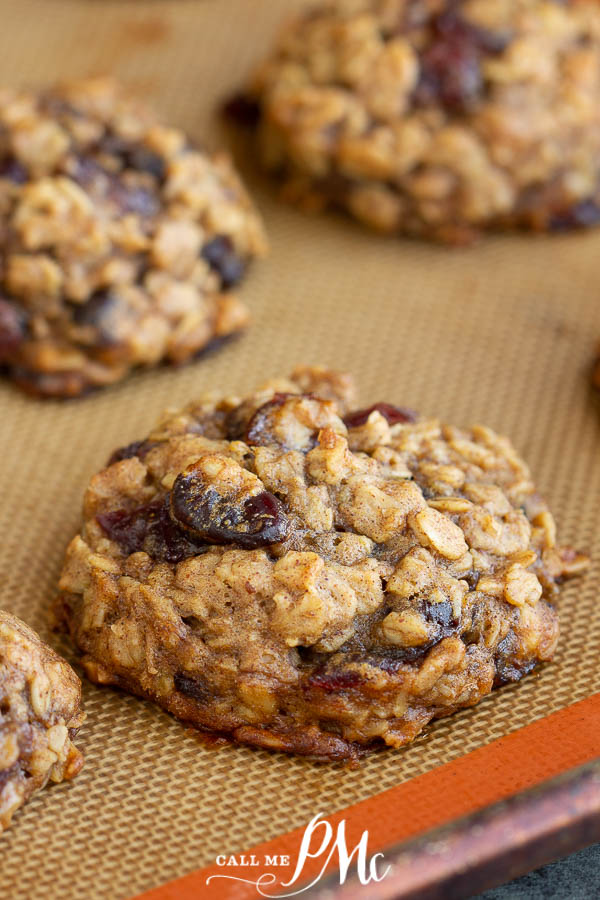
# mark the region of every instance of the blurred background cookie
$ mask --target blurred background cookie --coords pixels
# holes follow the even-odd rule
[[[248,310],[229,290],[242,279],[248,261],[266,250],[261,222],[226,155],[211,156],[192,146],[180,130],[159,124],[147,110],[125,95],[112,80],[95,79],[66,85],[40,94],[4,92],[0,94],[0,363],[20,386],[36,395],[72,396],[122,379],[132,368],[166,362],[182,363],[245,327]]]
[[[262,162],[283,179],[285,196],[307,209],[338,206],[373,228],[456,243],[468,242],[483,229],[524,228],[553,231],[597,224],[600,219],[600,106],[600,9],[594,0],[560,3],[549,0],[333,0],[314,6],[285,29],[268,59],[257,69],[244,94],[229,105],[229,112],[256,128]]]
[[[38,637],[36,633],[15,616],[0,610],[0,832],[9,826],[14,813],[38,790],[44,787],[48,781],[59,782],[73,778],[82,769],[83,757],[72,741],[85,718],[81,708],[81,683],[72,668]]]

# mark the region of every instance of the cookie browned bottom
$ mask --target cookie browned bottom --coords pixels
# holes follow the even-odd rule
[[[289,24],[250,80],[243,96],[229,106],[231,114],[254,129],[261,162],[283,180],[285,197],[308,210],[336,205],[375,229],[456,243],[469,242],[483,230],[514,228],[557,231],[600,223],[600,112],[596,100],[600,87],[600,10],[594,0],[561,3],[548,0],[323,0]]]
[[[147,438],[116,451],[87,488],[82,532],[71,541],[62,576],[59,616],[80,651],[88,677],[153,699],[181,719],[250,744],[328,759],[352,758],[381,744],[399,747],[414,738],[430,720],[475,703],[498,685],[518,680],[553,654],[559,634],[555,604],[561,579],[586,567],[587,559],[556,544],[554,519],[534,488],[527,468],[507,440],[482,425],[466,430],[418,418],[411,411],[382,402],[354,411],[350,378],[324,369],[299,369],[288,379],[271,382],[246,398],[207,396],[165,416]]]
[[[202,350],[245,328],[249,311],[230,290],[242,280],[248,264],[266,248],[261,222],[228,158],[222,154],[210,155],[192,145],[182,131],[164,126],[107,78],[64,85],[42,94],[0,92],[0,226],[2,233],[0,284],[0,366],[22,389],[39,396],[72,397],[120,380],[133,368],[166,362],[180,364],[197,356]]]
[[[37,791],[44,787],[48,781],[57,782],[72,778],[82,769],[83,757],[72,741],[85,718],[81,708],[81,682],[68,663],[41,641],[35,632],[14,616],[0,610],[0,832],[11,824],[12,815]]]

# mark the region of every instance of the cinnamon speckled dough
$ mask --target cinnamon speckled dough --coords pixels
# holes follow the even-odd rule
[[[247,88],[247,103],[233,104],[230,111],[258,117],[258,135],[263,163],[283,176],[286,196],[310,210],[332,202],[375,229],[455,242],[469,241],[483,229],[517,227],[551,230],[596,224],[600,219],[600,109],[596,100],[600,91],[600,6],[593,0],[332,0],[311,5],[306,13],[286,27],[268,59],[256,71]]]
[[[496,685],[519,679],[555,652],[559,625],[554,607],[560,578],[584,568],[587,559],[556,544],[554,519],[534,489],[528,470],[507,440],[482,425],[462,430],[385,403],[355,411],[350,377],[322,369],[304,368],[243,398],[206,395],[182,410],[168,412],[146,439],[120,449],[91,481],[85,499],[83,528],[67,548],[58,613],[79,649],[89,678],[149,697],[186,722],[232,735],[237,741],[324,758],[351,758],[381,742],[397,747],[413,739],[431,719],[475,703]]]
[[[72,778],[82,769],[83,757],[72,741],[85,718],[81,708],[81,682],[70,666],[38,637],[36,633],[15,616],[0,610],[0,832],[9,827],[13,815],[32,795],[49,781],[58,782]]]
[[[192,146],[181,130],[163,125],[109,79],[98,79],[69,84],[40,94],[0,91],[0,363],[21,387],[37,395],[71,396],[120,380],[134,367],[164,362],[181,363],[245,327],[248,310],[229,289],[242,278],[247,263],[266,249],[261,222],[226,155],[210,155]]]

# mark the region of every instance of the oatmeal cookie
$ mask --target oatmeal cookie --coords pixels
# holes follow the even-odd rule
[[[90,484],[84,501],[84,526],[68,547],[57,611],[80,651],[86,673],[95,682],[114,685],[152,699],[185,722],[232,735],[237,741],[324,758],[351,758],[380,743],[398,747],[413,739],[430,720],[475,703],[498,685],[517,680],[553,654],[559,633],[555,605],[560,579],[585,567],[586,558],[556,545],[555,523],[509,440],[480,425],[466,430],[417,417],[410,410],[382,402],[356,411],[349,377],[325,370],[304,368],[243,398],[207,396],[165,416],[147,438],[116,451]]]
[[[249,261],[266,250],[261,222],[226,155],[211,156],[192,146],[181,130],[164,126],[107,78],[72,83],[41,94],[0,92],[0,364],[21,387],[38,396],[72,396],[122,379],[133,367],[154,365],[159,362],[182,363],[244,327],[247,321],[247,308],[229,291],[242,277]]]
[[[81,682],[70,666],[38,637],[36,633],[16,617],[0,610],[0,833],[10,825],[13,814],[37,791],[44,787],[49,780],[56,783],[74,777],[82,769],[83,757],[72,741],[85,718],[81,709]]]
[[[593,0],[331,0],[313,7],[285,29],[272,53],[253,75],[245,94],[230,103],[229,112],[256,127],[261,156],[267,168],[280,172],[288,198],[310,209],[333,203],[373,228],[455,243],[470,242],[481,230],[517,227],[554,231],[600,222],[600,6]]]

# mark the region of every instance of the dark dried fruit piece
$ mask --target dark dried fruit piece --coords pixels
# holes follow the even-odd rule
[[[286,393],[276,393],[270,400],[258,408],[247,424],[245,435],[245,442],[251,445],[265,445],[276,441],[270,430],[270,421],[271,413],[282,406],[288,398],[297,396],[297,395]]]
[[[221,494],[211,485],[206,484],[201,474],[192,467],[188,471],[181,473],[176,479],[170,494],[170,510],[173,520],[196,537],[208,542],[220,544],[236,543],[248,549],[266,546],[284,540],[288,529],[288,519],[279,500],[271,493],[264,491],[240,501],[234,496]]]
[[[342,691],[361,685],[363,680],[358,672],[354,670],[342,669],[337,670],[323,671],[318,671],[310,675],[306,681],[306,686],[310,688],[317,688],[329,693]]]
[[[16,184],[24,184],[28,179],[28,172],[24,165],[12,156],[3,159],[0,163],[0,178],[4,178]]]
[[[7,361],[23,341],[26,335],[27,327],[27,320],[26,313],[16,304],[7,300],[0,298],[0,362]]]
[[[458,621],[455,616],[453,607],[451,603],[447,601],[436,603],[426,601],[424,605],[424,614],[428,621],[439,625],[446,629],[457,625]]]
[[[223,106],[223,112],[225,116],[240,126],[247,128],[251,128],[256,126],[260,120],[261,116],[260,102],[257,99],[247,94],[239,93],[229,99]]]
[[[97,515],[97,521],[110,539],[117,543],[126,554],[143,551],[155,560],[176,563],[186,558],[198,555],[206,550],[205,542],[196,540],[184,533],[170,517],[167,498],[133,510],[118,510]]]
[[[440,103],[450,109],[461,111],[471,106],[483,93],[484,83],[481,66],[482,56],[501,53],[510,39],[507,33],[488,31],[467,21],[455,10],[451,9],[436,17],[432,25],[433,33],[431,44],[422,52],[420,75],[414,97],[416,104],[425,105]]]
[[[157,195],[150,190],[139,185],[129,184],[122,180],[115,178],[109,191],[109,196],[123,213],[134,213],[145,218],[150,218],[156,215],[160,209],[160,201]]]
[[[422,660],[433,644],[429,643],[423,645],[412,647],[389,647],[378,649],[371,649],[363,661],[374,667],[378,668],[390,675],[397,673],[402,666],[411,663]]]
[[[377,411],[385,418],[390,425],[401,423],[411,423],[416,421],[417,415],[413,410],[403,407],[399,407],[386,403],[381,402],[367,408],[351,412],[343,419],[348,428],[352,428],[359,427],[365,424],[372,412]]]
[[[174,686],[177,691],[200,702],[205,702],[214,698],[215,694],[203,679],[196,675],[193,678],[182,673],[177,673],[174,677]]]
[[[597,226],[600,222],[600,205],[595,200],[589,199],[580,202],[563,211],[554,214],[550,220],[549,226],[552,231],[567,231],[576,228],[583,228]]]
[[[159,154],[142,144],[134,144],[112,133],[107,133],[98,144],[98,149],[101,153],[105,153],[118,159],[124,169],[129,169],[150,174],[159,180],[164,179],[166,172],[165,162]]]
[[[119,317],[117,311],[120,301],[117,295],[112,290],[97,290],[85,303],[75,305],[73,311],[73,321],[76,325],[95,329],[101,342],[105,345],[109,345],[115,343],[115,326]]]
[[[246,266],[245,261],[238,255],[230,238],[223,236],[217,236],[205,245],[201,251],[201,255],[219,275],[224,288],[228,288],[239,282],[243,276]]]
[[[142,460],[151,449],[156,446],[156,442],[144,440],[133,442],[114,451],[107,462],[107,467],[119,461],[137,457]]]

